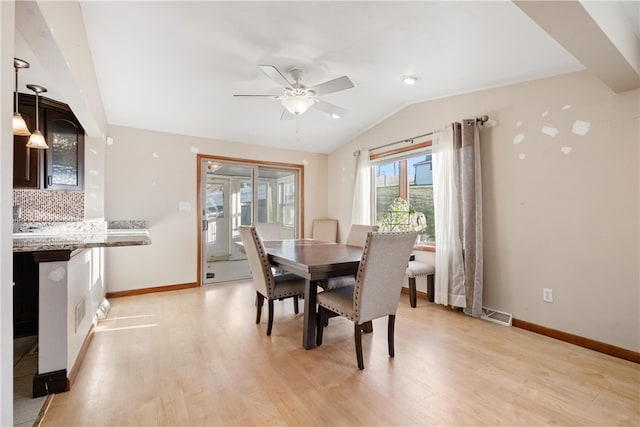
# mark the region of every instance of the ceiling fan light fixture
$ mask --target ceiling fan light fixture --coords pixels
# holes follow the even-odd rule
[[[298,115],[302,114],[307,111],[309,107],[310,107],[315,103],[315,99],[310,98],[306,97],[296,96],[290,97],[284,97],[282,100],[282,104],[291,114]]]
[[[404,83],[407,85],[415,85],[417,82],[419,78],[416,76],[406,76],[402,78],[403,83]]]

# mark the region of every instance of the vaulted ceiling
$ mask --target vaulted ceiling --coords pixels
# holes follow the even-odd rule
[[[304,1],[275,2],[169,1],[80,1],[79,6],[106,120],[110,124],[216,139],[328,153],[408,105],[416,102],[581,70],[589,69],[616,92],[639,87],[638,2],[508,2],[360,1],[352,2]],[[37,83],[49,87],[49,96],[69,103],[75,111],[88,107],[82,102],[87,86],[68,59],[56,67],[44,40],[49,36],[59,45],[61,34],[46,35],[48,9],[56,4],[43,5],[43,22],[33,19],[33,5],[19,0],[16,7],[16,56],[33,62],[31,69],[21,71],[21,93],[26,83]],[[314,107],[292,120],[280,120],[283,107],[278,99],[233,97],[234,94],[282,94],[282,88],[258,69],[260,64],[272,64],[284,72],[293,66],[303,69],[302,82],[309,86],[347,75],[355,85],[350,89],[325,95],[322,99],[349,111],[338,120]],[[416,85],[404,85],[402,78],[409,75],[418,77]],[[65,47],[60,47],[59,57],[65,58]],[[78,90],[68,91],[75,81]]]

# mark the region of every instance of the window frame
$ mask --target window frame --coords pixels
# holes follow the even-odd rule
[[[368,161],[378,163],[387,159],[391,162],[399,160],[399,196],[408,201],[409,189],[407,165],[408,164],[406,156],[414,152],[417,154],[422,151],[430,150],[432,146],[432,140],[429,140],[399,148],[393,149],[378,153],[370,154]],[[372,194],[371,201],[371,217],[375,222],[376,212],[376,205],[375,170],[376,164],[370,166],[371,180],[371,190]],[[435,244],[425,244],[414,245],[414,250],[431,252],[435,252],[436,248]],[[401,157],[401,159],[396,159],[396,157]]]

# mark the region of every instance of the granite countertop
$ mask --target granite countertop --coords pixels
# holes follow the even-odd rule
[[[52,224],[38,223],[23,225],[14,228],[13,239],[13,252],[33,252],[67,250],[72,251],[86,248],[149,245],[151,241],[145,221],[114,221],[101,223],[91,222]]]

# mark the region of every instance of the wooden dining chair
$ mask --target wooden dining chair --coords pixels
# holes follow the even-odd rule
[[[364,324],[380,317],[388,316],[388,351],[390,357],[394,357],[394,339],[395,317],[408,261],[418,233],[413,232],[369,232],[367,237],[354,286],[342,287],[318,293],[317,298],[318,307],[316,345],[322,345],[325,320],[336,315],[342,316],[354,322],[354,332],[357,361],[359,369],[364,369],[361,334]]]
[[[262,308],[265,298],[268,302],[268,318],[267,335],[271,335],[273,321],[274,307],[273,300],[282,300],[286,298],[293,298],[294,304],[294,311],[297,315],[299,311],[297,298],[304,295],[304,290],[305,280],[302,278],[293,274],[284,274],[274,275],[272,270],[264,244],[257,232],[256,227],[252,226],[240,226],[239,230],[242,241],[249,263],[249,265],[256,290],[256,304],[257,308],[256,319],[256,324],[260,324]]]

